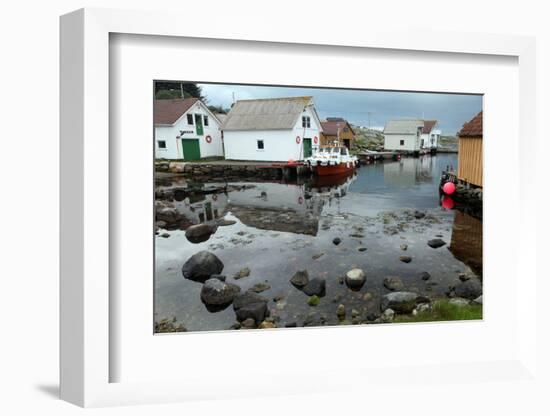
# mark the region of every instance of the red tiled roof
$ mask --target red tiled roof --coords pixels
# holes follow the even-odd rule
[[[424,126],[422,132],[422,134],[429,134],[437,122],[437,120],[424,120]]]
[[[483,137],[483,121],[482,110],[471,120],[463,125],[462,129],[459,131],[458,136],[461,137]]]
[[[342,121],[334,121],[334,119],[328,118],[328,121],[322,121],[321,123],[324,135],[337,135],[337,132],[340,127],[340,129],[341,133],[344,127],[348,127],[352,132],[353,134],[353,130],[347,121],[340,119]]]
[[[157,124],[172,125],[190,108],[200,99],[196,98],[186,98],[184,99],[156,99],[154,103],[154,123]]]

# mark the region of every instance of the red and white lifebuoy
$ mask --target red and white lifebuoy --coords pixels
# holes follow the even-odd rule
[[[300,136],[296,136],[296,143],[299,144],[300,144],[301,140]]]
[[[314,136],[314,140],[313,138],[314,144],[318,144],[318,137],[316,136]]]
[[[205,138],[205,139],[207,143],[211,143],[212,141],[212,137],[209,135],[208,134]]]

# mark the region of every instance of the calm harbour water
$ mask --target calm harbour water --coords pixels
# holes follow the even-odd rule
[[[229,186],[223,191],[201,194],[170,202],[193,224],[224,218],[237,222],[229,226],[220,226],[208,240],[197,244],[188,241],[183,230],[162,231],[156,236],[155,321],[174,318],[190,331],[228,329],[236,320],[232,307],[211,314],[200,300],[201,283],[183,279],[181,267],[190,256],[202,250],[211,251],[222,260],[227,281],[239,285],[243,291],[263,281],[272,287],[261,295],[268,298],[271,315],[280,318],[280,326],[295,321],[299,327],[311,313],[322,314],[328,324],[339,324],[334,311],[339,302],[364,314],[379,312],[379,297],[388,292],[381,283],[386,276],[399,276],[408,290],[431,297],[443,296],[449,284],[457,279],[458,273],[471,272],[481,275],[481,221],[459,211],[441,208],[438,187],[441,171],[451,165],[457,167],[456,154],[443,154],[363,166],[351,177],[314,179],[300,183],[262,182],[206,183],[203,188]],[[289,280],[297,270],[307,269],[310,278],[321,277],[327,279],[326,295],[317,307],[307,305],[307,296],[291,285]],[[355,266],[364,269],[368,281],[359,292],[352,292],[338,279]],[[165,189],[185,187],[187,183],[181,176],[161,179],[156,185]],[[431,249],[425,242],[436,237],[444,239],[448,245],[438,249]],[[235,280],[231,277],[245,266],[252,270],[247,278]],[[418,278],[419,273],[427,271],[431,274],[430,285]],[[399,261],[400,255],[412,256],[410,264]],[[413,214],[416,209],[427,215],[419,220]],[[332,242],[336,236],[343,242],[337,246]]]

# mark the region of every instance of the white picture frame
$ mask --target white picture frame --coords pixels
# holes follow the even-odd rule
[[[535,290],[537,277],[536,250],[521,249],[520,241],[536,240],[536,218],[528,208],[534,204],[534,187],[527,174],[530,153],[536,152],[535,63],[535,40],[528,37],[463,33],[442,33],[365,30],[355,34],[354,29],[329,31],[313,26],[306,32],[290,27],[283,31],[276,25],[266,24],[243,35],[233,30],[233,23],[220,19],[206,30],[198,21],[186,20],[186,26],[179,25],[182,17],[175,14],[93,9],[83,9],[61,17],[61,320],[61,398],[83,407],[182,401],[215,397],[228,397],[332,391],[350,387],[347,383],[323,383],[318,376],[305,389],[299,368],[290,381],[285,374],[270,374],[270,382],[265,385],[246,384],[245,393],[232,389],[224,389],[218,382],[207,393],[204,380],[133,382],[111,382],[110,365],[119,358],[110,348],[110,312],[113,308],[109,276],[114,266],[109,250],[111,217],[110,194],[110,171],[113,167],[109,154],[110,118],[109,108],[109,36],[118,33],[139,35],[272,42],[291,44],[435,52],[443,54],[477,54],[517,57],[519,72],[519,138],[531,146],[517,148],[520,175],[517,179],[519,200],[518,212],[523,214],[518,219],[518,267],[523,273],[517,296],[517,319],[522,323],[517,332],[517,353],[505,360],[458,363],[450,361],[439,366],[418,364],[414,367],[370,369],[369,376],[349,368],[330,371],[335,379],[372,381],[387,382],[407,374],[404,378],[411,385],[420,377],[424,382],[431,377],[438,378],[443,368],[452,372],[455,380],[478,383],[484,380],[537,381],[536,363],[537,331]],[[270,392],[269,385],[285,386]],[[471,381],[470,374],[484,374]],[[307,330],[311,337],[318,332]]]

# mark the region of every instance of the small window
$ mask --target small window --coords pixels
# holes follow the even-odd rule
[[[310,128],[311,126],[310,117],[308,116],[303,116],[302,119],[302,127],[306,128]]]
[[[159,150],[160,149],[166,149],[166,141],[164,140],[158,140],[157,142]]]
[[[348,127],[344,127],[343,130],[343,132],[347,132],[345,133],[349,132],[349,128]]]
[[[187,114],[187,121],[188,125],[194,125],[193,116],[192,114]]]
[[[209,126],[209,118],[206,114],[204,117],[204,126]]]
[[[400,144],[402,147],[405,143],[405,141],[404,140],[400,140]]]
[[[259,150],[263,150],[264,148],[264,141],[262,140],[257,140],[257,149]]]

